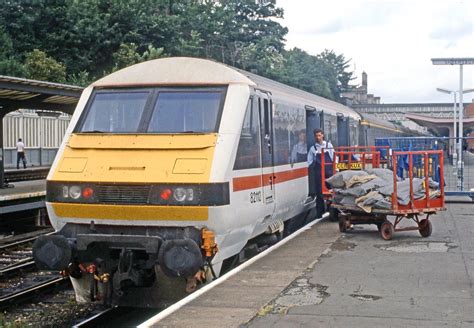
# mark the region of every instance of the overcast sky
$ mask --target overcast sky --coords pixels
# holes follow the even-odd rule
[[[360,72],[365,71],[368,75],[368,84],[369,92],[381,97],[382,103],[419,102],[451,102],[453,96],[437,92],[435,88],[459,89],[459,66],[433,66],[430,59],[434,57],[474,57],[474,0],[309,0],[277,0],[277,5],[285,9],[285,17],[281,24],[288,27],[287,48],[299,47],[312,54],[318,54],[326,48],[351,59],[352,67],[357,77],[355,83],[361,83]],[[474,88],[474,66],[464,66],[464,89]],[[474,93],[463,96],[465,102],[472,100]]]

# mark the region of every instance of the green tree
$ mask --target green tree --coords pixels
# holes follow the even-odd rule
[[[70,84],[85,87],[89,85],[92,81],[89,72],[85,71],[81,71],[81,72],[69,75],[67,78],[67,83]]]
[[[276,1],[234,0],[222,0],[217,2],[212,0],[7,0],[0,7],[0,74],[46,78],[82,85],[86,85],[112,71],[140,62],[166,56],[188,56],[209,58],[271,78],[328,98],[339,100],[341,92],[348,88],[354,74],[349,69],[349,60],[331,50],[326,50],[317,56],[313,56],[300,49],[284,50],[285,38],[288,30],[278,22],[283,17],[284,11],[276,5]],[[42,49],[43,55],[36,53],[40,64],[31,61],[32,49]],[[55,73],[48,72],[48,68],[44,63],[50,60]],[[61,63],[57,63],[53,58],[61,59]]]
[[[191,30],[189,35],[179,37],[179,46],[178,51],[181,56],[185,56],[198,57],[203,56],[204,50],[203,44],[205,40],[201,38],[201,34],[195,30]]]
[[[66,69],[64,65],[58,62],[53,58],[48,56],[45,52],[35,49],[26,55],[25,67],[28,78],[33,79],[39,80],[52,81],[61,83],[65,82],[66,78]]]
[[[331,90],[331,85],[335,85],[336,81],[335,76],[330,75],[331,71],[327,64],[317,58],[298,48],[295,48],[284,52],[284,63],[283,68],[278,79],[287,84],[330,99],[336,99]]]
[[[140,62],[142,57],[137,53],[137,45],[133,43],[127,43],[125,44],[121,44],[117,52],[113,54],[114,67],[113,72],[118,70]]]
[[[141,56],[141,61],[145,61],[157,59],[161,58],[165,56],[164,49],[165,48],[155,48],[152,44],[148,45],[147,49]]]
[[[332,50],[325,49],[322,53],[318,55],[318,58],[322,60],[326,63],[333,69],[335,74],[337,78],[337,89],[336,94],[339,96],[341,92],[347,91],[350,87],[350,82],[355,79],[353,71],[349,71],[351,59],[347,60],[343,54],[338,55]]]
[[[26,72],[24,66],[14,56],[13,46],[11,38],[9,34],[5,30],[1,25],[0,28],[0,46],[0,64],[0,75],[8,75],[20,77],[26,77]]]
[[[133,43],[128,43],[126,44],[121,44],[118,51],[113,54],[114,65],[113,70],[114,71],[145,61],[150,60],[157,59],[163,57],[164,53],[163,48],[156,48],[151,45],[148,45],[147,50],[140,55],[138,52],[138,46]]]

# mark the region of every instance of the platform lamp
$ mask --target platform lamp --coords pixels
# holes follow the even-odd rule
[[[460,72],[459,77],[459,105],[460,103],[459,112],[459,134],[462,138],[463,134],[463,116],[464,112],[463,95],[463,65],[474,65],[474,58],[432,58],[431,60],[433,65],[459,65]],[[463,168],[464,170],[462,151],[462,142],[458,142],[458,189],[462,191],[464,190],[463,181]]]

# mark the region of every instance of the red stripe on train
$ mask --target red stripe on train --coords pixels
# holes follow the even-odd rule
[[[272,174],[265,174],[263,175],[259,175],[240,177],[233,178],[233,190],[234,192],[262,187],[262,181],[264,186],[270,185],[270,178]],[[276,172],[273,174],[274,178],[274,183],[276,184],[304,177],[308,175],[308,169],[306,168],[302,168],[280,172]]]

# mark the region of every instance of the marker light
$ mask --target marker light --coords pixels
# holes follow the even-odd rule
[[[62,189],[62,197],[65,198],[69,198],[69,187],[67,186],[63,186]]]
[[[82,196],[86,199],[88,199],[93,196],[94,192],[93,188],[87,187],[82,190]]]
[[[161,199],[165,200],[169,200],[169,199],[173,193],[171,190],[172,189],[166,188],[168,189],[164,189],[160,194]]]
[[[187,189],[187,198],[185,198],[189,201],[193,201],[194,199],[194,190],[192,188],[188,188],[190,189]]]
[[[74,185],[69,188],[69,196],[73,199],[79,199],[81,196],[81,187],[79,186]]]

